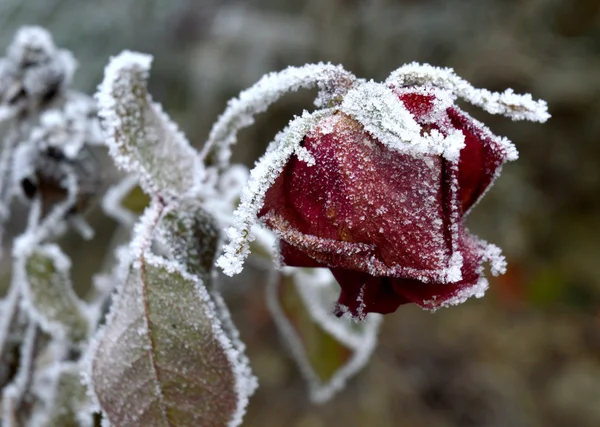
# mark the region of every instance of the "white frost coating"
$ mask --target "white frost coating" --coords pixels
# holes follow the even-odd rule
[[[550,116],[547,110],[547,103],[543,100],[534,101],[530,94],[519,95],[514,93],[511,88],[502,93],[493,92],[483,89],[476,89],[467,81],[457,76],[451,68],[441,68],[414,62],[405,65],[392,72],[385,83],[390,86],[419,85],[430,84],[450,91],[456,95],[492,114],[501,114],[516,120],[526,120],[540,122],[545,122]]]
[[[79,427],[92,427],[93,423],[92,409],[86,394],[82,394],[85,386],[79,380],[81,369],[80,363],[74,362],[55,361],[36,374],[35,382],[33,389],[40,402],[36,407],[31,417],[29,425],[34,426],[51,426],[51,422],[57,422],[53,418],[73,411]],[[74,380],[78,381],[75,387],[71,386]]]
[[[502,250],[497,246],[493,244],[488,243],[482,240],[479,241],[482,253],[482,257],[484,261],[488,262],[490,266],[490,271],[493,276],[497,276],[506,273],[507,263],[505,258],[502,254]]]
[[[146,208],[138,221],[135,225],[133,231],[133,236],[130,243],[131,259],[140,259],[143,253],[145,253],[150,246],[152,242],[153,235],[163,211],[163,205],[159,202],[155,200],[152,200],[151,204]]]
[[[432,130],[429,134],[421,135],[422,129],[403,103],[391,89],[381,84],[370,81],[359,85],[349,91],[345,96],[339,109],[360,122],[368,132],[391,150],[413,155],[441,155],[450,161],[454,161],[458,159],[460,151],[464,146],[464,135],[458,130],[453,131],[446,137],[436,130]]]
[[[257,215],[263,204],[266,193],[282,171],[290,157],[297,151],[305,135],[322,119],[332,115],[333,109],[326,109],[311,113],[305,112],[300,116],[291,121],[287,127],[275,137],[270,148],[258,162],[250,174],[250,178],[241,195],[240,203],[234,214],[235,224],[226,231],[230,242],[225,246],[223,255],[217,259],[217,265],[223,269],[224,273],[231,276],[242,271],[243,263],[249,252],[249,245],[254,239],[251,229],[257,220]]]
[[[37,62],[41,59],[52,56],[56,49],[55,45],[49,32],[41,27],[29,26],[25,26],[18,30],[12,42],[7,49],[7,57],[13,61],[18,63],[25,62]]]
[[[237,134],[240,130],[253,124],[255,115],[263,112],[286,93],[295,91],[301,88],[319,87],[321,94],[320,99],[325,103],[336,102],[355,81],[356,77],[342,67],[330,64],[319,63],[296,67],[290,67],[282,71],[265,75],[256,84],[244,91],[236,98],[230,100],[225,110],[214,125],[200,155],[203,160],[212,154],[216,154],[217,166],[222,169],[228,165],[231,154],[231,146],[235,144]]]
[[[138,175],[142,186],[148,194],[167,193],[162,195],[177,198],[196,191],[202,172],[202,166],[195,151],[189,144],[185,137],[168,117],[160,105],[152,102],[146,88],[152,58],[148,55],[125,51],[110,61],[105,70],[105,76],[95,96],[99,107],[99,114],[106,132],[109,152],[117,165],[124,170]]]
[[[101,207],[105,214],[115,220],[124,227],[132,227],[135,223],[137,216],[122,205],[123,200],[138,184],[138,178],[134,175],[128,175],[119,182],[108,189],[101,200]]]
[[[284,313],[279,302],[277,272],[272,272],[267,288],[267,304],[278,328],[308,385],[311,400],[316,403],[324,403],[333,397],[335,393],[343,389],[348,379],[362,369],[368,361],[377,343],[377,336],[379,328],[383,319],[381,315],[370,313],[364,321],[360,323],[361,329],[357,329],[358,324],[333,317],[331,313],[326,311],[326,307],[332,308],[335,299],[331,299],[333,288],[336,288],[335,281],[328,280],[333,276],[327,277],[325,270],[317,270],[317,281],[309,280],[311,274],[299,269],[289,269],[285,272],[295,271],[293,273],[296,288],[300,294],[306,309],[317,324],[348,348],[353,351],[353,355],[348,362],[339,368],[327,382],[320,379],[311,364],[304,348],[302,340]],[[313,289],[308,290],[302,289],[307,285]]]
[[[482,298],[489,287],[489,283],[487,279],[481,276],[476,283],[460,290],[453,296],[438,304],[435,299],[422,301],[426,305],[431,305],[428,307],[424,307],[424,309],[434,312],[441,308],[445,308],[462,304],[470,298],[474,297],[478,299]]]

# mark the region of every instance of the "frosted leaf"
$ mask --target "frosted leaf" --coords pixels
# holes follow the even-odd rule
[[[181,270],[180,265],[146,253],[131,269],[127,280],[119,288],[105,326],[97,337],[90,354],[90,374],[91,386],[102,409],[111,424],[133,426],[162,425],[166,426],[239,425],[248,396],[254,389],[247,389],[249,368],[239,365],[238,353],[223,330],[210,297],[203,284],[198,278]]]
[[[234,351],[231,355],[236,357],[236,361],[238,381],[238,389],[245,391],[239,395],[238,413],[233,416],[233,420],[241,420],[245,413],[249,398],[258,388],[258,380],[253,374],[250,367],[250,362],[246,354],[246,346],[240,337],[239,331],[234,324],[229,311],[222,296],[217,290],[213,288],[209,292],[214,303],[215,311],[220,321],[223,331],[231,342]]]
[[[43,427],[69,426],[90,427],[94,426],[91,404],[84,385],[81,380],[81,367],[78,363],[70,362],[60,362],[47,367],[38,375],[45,384],[43,388],[39,386],[34,389],[46,392],[39,395],[40,407],[33,415],[30,422],[30,426]]]
[[[342,96],[356,82],[356,77],[342,67],[329,64],[320,63],[307,65],[300,67],[290,67],[282,71],[265,75],[256,84],[242,92],[238,97],[230,100],[226,109],[213,126],[208,139],[201,152],[201,158],[205,159],[210,156],[215,158],[210,159],[218,168],[223,169],[228,165],[231,154],[231,146],[236,143],[237,134],[240,130],[253,124],[255,115],[263,112],[286,93],[295,91],[301,88],[318,87],[321,91],[318,101],[319,106],[330,106],[340,102]]]
[[[423,134],[423,130],[403,103],[391,89],[383,85],[371,81],[356,86],[347,93],[340,107],[340,111],[344,112],[355,119],[364,126],[365,130],[390,149],[400,152],[413,155],[442,155],[450,161],[457,161],[460,151],[464,146],[464,136],[461,131],[455,130],[444,136],[439,131],[435,130]]]
[[[419,64],[415,62],[403,66],[392,72],[386,81],[387,85],[398,87],[406,85],[431,85],[445,89],[492,114],[501,114],[516,120],[527,120],[539,122],[545,122],[550,116],[547,110],[547,103],[542,100],[535,101],[530,94],[519,95],[508,89],[502,93],[493,92],[483,89],[476,89],[467,81],[457,76],[451,68],[440,68],[425,64]]]
[[[266,192],[271,187],[291,156],[301,148],[301,143],[305,135],[322,119],[329,116],[334,112],[331,108],[310,113],[306,112],[292,120],[286,128],[276,136],[270,147],[251,172],[248,182],[241,195],[240,203],[234,214],[235,221],[234,226],[229,228],[227,234],[230,242],[224,247],[224,253],[217,261],[217,265],[222,268],[225,274],[232,275],[241,272],[244,260],[249,252],[249,245],[255,239],[251,232],[252,227],[257,221],[257,216],[263,204]]]
[[[34,113],[46,107],[55,99],[65,94],[65,88],[69,85],[77,65],[75,60],[69,51],[56,48],[49,33],[45,29],[38,27],[23,27],[17,33],[7,51],[7,55],[0,67],[0,118],[12,118],[22,111]]]
[[[37,247],[30,253],[24,261],[25,277],[23,292],[25,305],[32,318],[37,321],[45,331],[60,339],[67,337],[75,343],[83,343],[88,337],[91,324],[91,320],[86,310],[85,303],[78,298],[73,290],[70,278],[71,262],[56,244],[45,244]]]
[[[348,379],[357,373],[368,361],[376,345],[378,332],[382,316],[370,313],[363,322],[357,323],[333,316],[332,308],[340,291],[330,272],[324,269],[307,270],[287,268],[283,279],[271,281],[267,289],[267,302],[279,331],[288,347],[307,383],[311,399],[317,403],[325,402],[344,387]]]
[[[15,35],[13,40],[7,50],[7,57],[17,63],[37,63],[44,62],[50,59],[55,52],[56,48],[49,32],[40,27],[29,26],[20,28]]]
[[[29,138],[32,144],[39,150],[51,148],[59,150],[68,159],[72,160],[76,159],[84,145],[100,145],[105,141],[96,114],[96,109],[92,99],[82,94],[70,94],[67,101],[61,109],[53,109],[45,111],[40,117],[38,125],[32,129]]]
[[[173,259],[186,269],[186,271],[205,280],[210,279],[219,240],[219,233],[214,220],[203,208],[199,201],[187,200],[165,210],[160,222],[159,232],[161,236],[161,240],[167,247]]]
[[[196,152],[189,144],[185,137],[163,111],[160,105],[153,102],[147,91],[147,82],[149,75],[151,56],[125,51],[110,61],[105,70],[104,81],[100,84],[96,97],[99,108],[99,114],[106,132],[109,152],[118,166],[128,172],[134,173],[139,177],[141,185],[148,194],[160,193],[164,196],[178,197],[195,190],[202,168]]]

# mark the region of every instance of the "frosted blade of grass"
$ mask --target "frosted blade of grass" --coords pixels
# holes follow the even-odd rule
[[[267,303],[279,331],[307,383],[310,399],[316,403],[324,403],[345,387],[347,380],[363,368],[368,361],[377,343],[377,334],[383,317],[371,313],[363,322],[357,323],[335,317],[331,312],[339,292],[336,282],[327,270],[317,269],[311,271],[287,268],[283,277],[276,273],[267,288]]]
[[[107,143],[109,151],[118,167],[139,176],[141,185],[148,194],[159,193],[176,197],[186,193],[195,187],[201,170],[196,151],[189,144],[185,137],[163,111],[160,105],[153,102],[147,91],[147,82],[149,75],[151,56],[143,54],[125,51],[110,61],[105,70],[104,80],[99,87],[96,97],[99,108],[99,114],[107,134]]]
[[[23,286],[25,302],[33,319],[37,321],[46,332],[60,339],[67,338],[75,343],[84,343],[89,335],[91,321],[85,305],[77,296],[73,290],[70,278],[70,261],[56,244],[47,244],[36,247],[24,261],[24,279]]]
[[[222,268],[225,274],[233,275],[242,271],[243,263],[249,252],[249,245],[255,239],[251,231],[252,227],[257,221],[257,215],[263,205],[265,195],[282,171],[290,157],[301,149],[301,143],[305,135],[322,119],[329,116],[334,112],[331,108],[310,113],[305,112],[300,116],[291,121],[287,127],[277,135],[265,154],[258,162],[250,174],[250,179],[242,191],[240,203],[234,214],[234,226],[228,229],[229,242],[224,249],[224,253],[217,261],[217,265]]]
[[[387,85],[399,87],[406,85],[431,85],[448,90],[460,97],[492,114],[500,114],[516,120],[526,120],[538,122],[545,122],[550,116],[547,110],[547,103],[543,100],[534,100],[530,94],[519,95],[508,89],[502,93],[493,92],[483,89],[474,88],[470,83],[456,75],[451,68],[440,68],[425,64],[419,64],[414,62],[403,66],[392,72],[386,81]]]
[[[250,393],[249,367],[239,365],[238,352],[224,332],[206,288],[197,277],[183,271],[179,264],[146,253],[132,267],[126,281],[119,289],[105,327],[99,335],[90,355],[90,374],[91,386],[105,415],[113,425],[142,426],[160,426],[239,425]]]
[[[94,425],[93,420],[91,403],[85,387],[81,380],[81,367],[79,363],[69,362],[59,362],[47,367],[39,375],[45,384],[38,388],[46,392],[39,396],[42,403],[32,417],[29,425],[39,427],[73,426],[84,427],[90,427]]]
[[[221,170],[228,166],[231,153],[231,146],[236,143],[238,131],[254,123],[254,116],[265,111],[286,93],[296,91],[301,88],[319,87],[321,93],[318,99],[320,104],[327,107],[340,102],[343,95],[356,81],[356,76],[340,67],[329,64],[320,63],[307,65],[300,67],[290,67],[282,71],[267,74],[251,87],[240,93],[238,97],[230,100],[225,110],[214,125],[201,152],[201,159],[207,159]]]

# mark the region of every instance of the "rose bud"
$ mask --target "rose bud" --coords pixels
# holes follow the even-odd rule
[[[241,206],[251,205],[249,197],[262,202],[257,216],[280,238],[280,260],[287,266],[329,268],[342,288],[335,314],[347,313],[360,320],[369,312],[390,313],[406,302],[430,309],[461,303],[471,296],[482,296],[488,285],[482,274],[484,261],[490,261],[492,274],[504,273],[505,263],[498,248],[471,236],[462,219],[496,179],[504,162],[516,159],[517,151],[507,139],[494,136],[485,126],[454,105],[458,95],[493,113],[502,113],[515,119],[546,120],[545,103],[532,101],[530,96],[518,96],[509,91],[499,94],[475,89],[447,70],[412,64],[396,71],[385,84],[358,82],[326,114],[299,117],[277,139],[255,170],[253,182],[266,184],[253,189],[251,181]],[[292,152],[285,142],[295,138],[299,139]],[[277,149],[289,151],[277,159]],[[241,235],[229,232],[233,240]]]

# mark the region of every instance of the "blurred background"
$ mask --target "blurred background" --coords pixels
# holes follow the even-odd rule
[[[500,179],[467,220],[472,232],[502,248],[510,264],[506,276],[492,279],[486,298],[432,314],[407,305],[385,318],[378,347],[368,366],[330,403],[316,407],[309,402],[301,376],[283,348],[264,304],[263,278],[251,272],[229,284],[226,296],[261,385],[250,403],[244,426],[320,427],[325,426],[463,426],[467,427],[600,426],[600,118],[600,2],[596,0],[315,0],[303,1],[261,0],[242,1],[230,0],[107,0],[84,2],[77,0],[0,0],[0,46],[6,46],[19,25],[43,25],[53,33],[57,45],[71,50],[79,61],[75,88],[93,93],[109,57],[127,48],[154,54],[151,91],[197,147],[201,145],[227,100],[268,72],[319,60],[340,63],[360,77],[382,80],[394,69],[407,62],[416,61],[451,67],[476,86],[498,91],[510,87],[548,101],[552,119],[546,124],[518,123],[470,110],[496,133],[512,140],[521,152],[519,160],[506,166]],[[242,134],[234,159],[251,165],[290,117],[311,106],[313,92],[288,95]],[[96,209],[88,214],[98,233],[92,246],[74,235],[63,242],[74,259],[76,279],[85,284],[98,267],[115,225]]]

